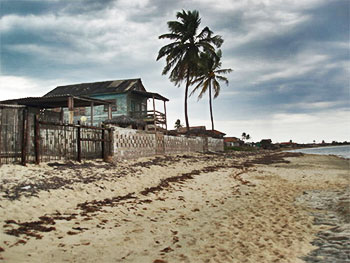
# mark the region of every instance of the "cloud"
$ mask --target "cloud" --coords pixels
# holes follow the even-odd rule
[[[313,114],[307,114],[303,113],[299,114],[274,114],[263,119],[227,121],[216,121],[216,128],[224,132],[228,133],[228,136],[240,136],[243,131],[251,135],[253,141],[259,141],[262,139],[267,139],[272,138],[274,142],[282,142],[292,140],[301,143],[307,143],[315,140],[320,143],[323,139],[327,142],[332,142],[335,138],[339,141],[349,141],[350,127],[350,121],[348,117],[350,112],[347,110],[333,110],[331,111]],[[198,120],[197,124],[200,123],[204,120]]]
[[[5,75],[1,75],[0,78],[0,85],[2,90],[7,92],[2,92],[1,96],[1,100],[3,100],[27,97],[38,97],[42,96],[46,93],[47,89],[53,89],[57,83],[64,81],[59,79],[55,80],[47,81],[41,81],[41,80],[22,77]]]
[[[202,27],[208,25],[214,32],[223,36],[223,68],[231,68],[235,71],[228,75],[230,86],[222,85],[221,95],[214,101],[214,117],[219,127],[234,135],[237,127],[242,127],[240,133],[244,131],[244,126],[254,128],[264,137],[271,131],[278,138],[293,127],[289,122],[308,126],[301,121],[316,115],[312,121],[315,125],[321,114],[343,112],[349,105],[349,9],[347,0],[328,1],[324,0],[228,1],[206,0],[139,0],[135,1],[123,0],[79,0],[75,1],[55,0],[50,1],[32,0],[1,0],[0,28],[1,40],[0,52],[2,93],[9,97],[21,97],[24,92],[31,89],[41,96],[54,86],[77,83],[140,77],[148,90],[160,93],[170,99],[168,105],[169,123],[179,118],[183,119],[183,87],[177,88],[161,73],[165,60],[155,62],[158,49],[169,41],[157,39],[159,35],[168,32],[167,21],[176,19],[176,11],[198,9],[202,18]],[[190,123],[198,125],[205,123],[210,127],[207,98],[198,101],[195,96],[189,99]],[[332,118],[324,118],[331,124]],[[2,87],[12,87],[11,91]]]

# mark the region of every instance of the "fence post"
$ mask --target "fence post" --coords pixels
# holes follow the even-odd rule
[[[80,121],[78,121],[77,132],[77,161],[80,162],[81,162],[81,130]]]
[[[103,123],[102,126],[102,131],[101,129],[102,133],[101,140],[102,138],[101,144],[102,142],[101,146],[102,156],[101,156],[104,161],[106,161],[105,146],[105,127]]]
[[[1,107],[0,109],[0,165],[2,162],[1,154],[2,150],[2,128],[3,130],[2,115],[3,110]]]
[[[114,129],[110,127],[108,131],[109,131],[109,157],[113,157],[114,153]]]
[[[25,108],[23,110],[23,119],[22,136],[22,159],[21,161],[23,166],[26,166],[26,162],[28,142],[28,110],[29,109]]]
[[[38,164],[40,163],[40,128],[39,117],[37,113],[34,117],[34,139],[35,157],[35,163]]]

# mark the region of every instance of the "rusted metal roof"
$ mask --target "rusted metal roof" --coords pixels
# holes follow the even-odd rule
[[[53,108],[68,107],[68,98],[72,97],[74,100],[74,107],[89,107],[93,102],[94,106],[103,105],[107,105],[110,103],[104,100],[94,99],[88,97],[82,96],[74,96],[70,94],[65,94],[63,95],[52,96],[42,97],[29,97],[17,99],[1,101],[0,104],[8,104],[23,105],[31,107],[42,108]]]
[[[99,94],[108,94],[123,93],[134,90],[147,92],[143,85],[140,78],[136,79],[114,80],[107,81],[88,83],[75,84],[63,86],[59,86],[54,89],[45,95],[44,97],[48,96],[70,94],[76,96],[89,96]]]

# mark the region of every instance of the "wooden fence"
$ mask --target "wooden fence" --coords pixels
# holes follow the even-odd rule
[[[18,162],[23,158],[21,153],[23,138],[23,119],[25,107],[19,106],[8,106],[0,105],[0,163],[7,163]]]
[[[103,127],[86,126],[78,124],[69,124],[50,121],[59,119],[57,113],[53,112],[37,112],[24,107],[12,107],[0,106],[0,163],[21,163],[24,165],[28,162],[33,162],[37,163],[55,160],[75,160],[80,161],[83,159],[93,159],[102,158],[106,160],[112,153],[112,141],[113,135],[112,129]]]

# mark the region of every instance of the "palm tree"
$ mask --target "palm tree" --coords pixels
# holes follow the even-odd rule
[[[168,39],[174,42],[164,46],[159,50],[157,60],[163,57],[166,57],[166,65],[161,73],[165,75],[170,72],[169,79],[177,85],[180,86],[183,81],[186,80],[184,108],[187,131],[189,130],[189,124],[187,110],[187,106],[188,90],[197,68],[199,60],[199,53],[205,51],[211,53],[215,53],[215,49],[213,45],[220,47],[223,41],[220,36],[213,36],[213,33],[207,26],[197,34],[201,20],[198,11],[187,11],[182,10],[182,12],[177,12],[176,17],[179,21],[171,21],[167,22],[170,33],[159,36],[159,39]]]
[[[198,74],[197,78],[192,83],[197,85],[193,90],[190,95],[191,95],[199,89],[201,88],[200,95],[199,93],[198,99],[202,98],[203,95],[208,89],[209,93],[209,101],[211,122],[212,126],[212,130],[214,130],[214,126],[212,104],[212,88],[214,92],[214,99],[218,97],[221,87],[219,81],[224,81],[228,86],[228,79],[220,74],[226,74],[232,72],[232,69],[221,69],[222,64],[221,61],[222,53],[220,49],[215,53],[203,52],[200,54],[200,58],[198,70]]]
[[[184,126],[182,125],[180,119],[177,119],[176,123],[175,121],[175,125],[174,128],[176,129],[178,129]]]

